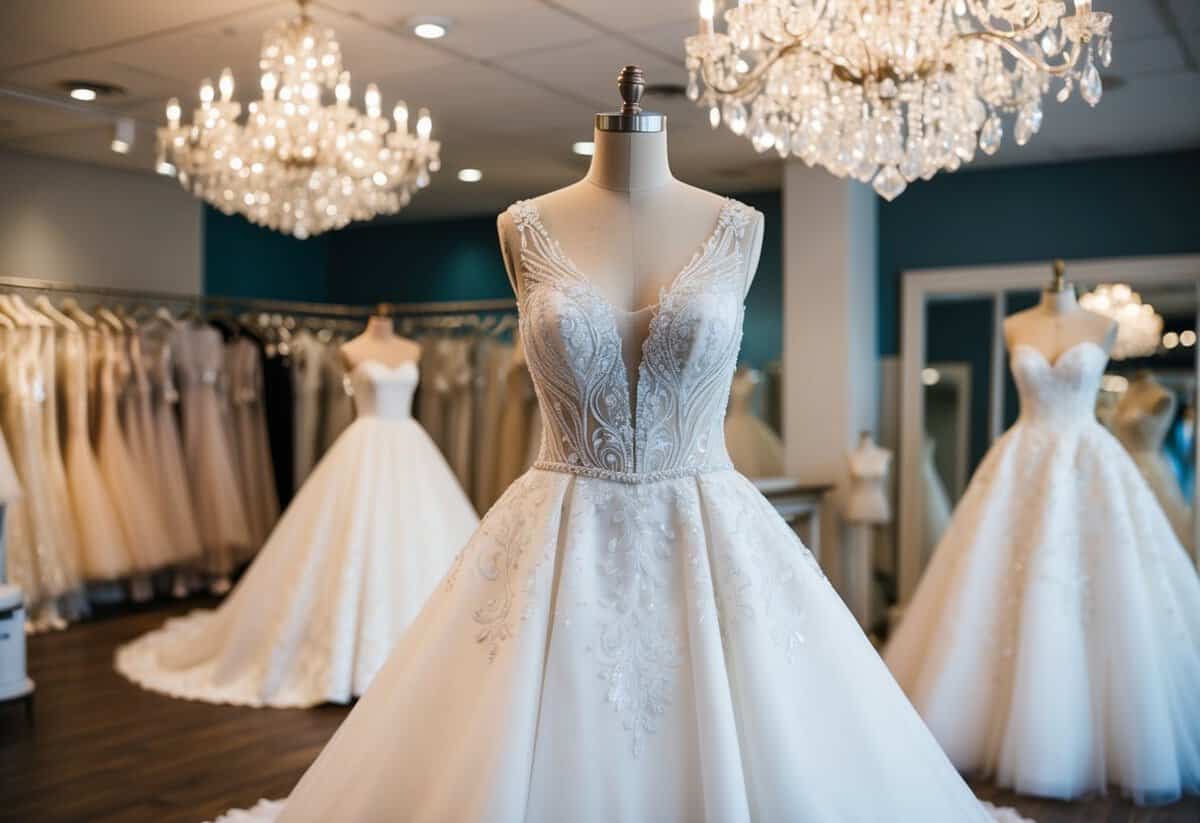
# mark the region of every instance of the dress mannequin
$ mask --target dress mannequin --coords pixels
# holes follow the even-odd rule
[[[1074,285],[1064,280],[1065,264],[1057,259],[1054,263],[1054,277],[1049,287],[1044,291],[1039,305],[1008,317],[1004,323],[1005,340],[1010,351],[1017,346],[1026,346],[1040,352],[1048,363],[1053,363],[1069,349],[1090,342],[1109,352],[1116,339],[1117,324],[1109,318],[1083,309],[1079,306]]]
[[[889,522],[891,515],[885,486],[892,455],[890,451],[877,445],[873,440],[870,432],[865,431],[860,434],[858,446],[848,455],[851,484],[847,497],[845,512],[846,520],[853,524],[881,525]]]
[[[535,199],[544,224],[579,269],[614,309],[622,340],[627,373],[634,382],[642,343],[661,293],[711,233],[723,205],[723,198],[679,181],[671,173],[664,116],[639,113],[640,86],[622,111],[626,119],[642,121],[635,128],[656,130],[618,131],[621,115],[598,115],[594,135],[595,150],[585,179]],[[521,236],[507,211],[497,218],[501,250],[515,294],[522,296],[517,264]],[[756,270],[762,246],[763,218],[757,211],[748,229],[747,291]]]
[[[1176,412],[1177,402],[1174,393],[1162,386],[1149,371],[1141,371],[1136,374],[1118,403],[1112,419],[1112,429],[1131,456],[1162,507],[1180,541],[1190,552],[1193,548],[1191,507],[1183,495],[1179,479],[1162,449]]]
[[[359,335],[343,344],[339,349],[349,371],[365,361],[376,361],[390,368],[394,368],[408,362],[416,362],[420,359],[421,347],[418,343],[398,335],[395,331],[390,309],[387,304],[380,304],[375,314],[370,317],[365,330]]]

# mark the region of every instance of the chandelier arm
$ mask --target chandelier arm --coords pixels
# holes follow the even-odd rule
[[[1028,67],[1037,71],[1042,71],[1056,77],[1066,76],[1073,69],[1079,58],[1081,47],[1081,43],[1074,43],[1071,52],[1062,64],[1052,64],[1032,57],[1013,42],[1013,38],[994,34],[990,32],[972,32],[959,35],[961,40],[980,40],[999,47]]]
[[[991,24],[992,15],[980,6],[979,0],[966,0],[966,5],[968,10],[985,32],[1001,37],[1010,38],[1015,38],[1030,31],[1035,24],[1040,21],[1041,17],[1040,7],[1034,9],[1030,17],[1018,26],[1013,24],[1008,29],[998,28]]]

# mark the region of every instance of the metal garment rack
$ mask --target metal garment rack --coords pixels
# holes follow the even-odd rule
[[[134,302],[156,302],[184,304],[202,312],[209,309],[222,308],[277,314],[296,314],[319,317],[333,317],[364,320],[376,312],[375,306],[369,306],[257,298],[247,298],[96,286],[20,277],[0,277],[0,289],[14,289],[68,295],[89,296]],[[397,317],[409,317],[457,314],[502,313],[516,311],[516,302],[512,297],[482,300],[387,303],[390,312]]]

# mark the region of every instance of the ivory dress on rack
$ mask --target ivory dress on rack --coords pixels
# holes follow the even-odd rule
[[[411,416],[411,399],[418,380],[418,367],[410,361],[393,367],[365,360],[350,372],[358,416],[314,469],[238,586],[217,610],[191,613],[117,650],[116,669],[144,687],[180,698],[254,706],[305,707],[329,701],[343,703],[364,692],[397,640],[419,610],[479,521],[438,449]]]
[[[753,478],[780,476],[784,474],[782,440],[753,411],[753,401],[762,379],[761,373],[755,369],[743,368],[736,372],[732,382],[728,413],[724,425],[725,440],[731,459],[739,472]]]
[[[100,415],[96,449],[100,467],[115,505],[132,561],[132,571],[147,574],[171,564],[173,557],[171,547],[172,539],[152,497],[158,490],[152,476],[135,462],[120,423],[118,401],[130,373],[130,367],[122,345],[122,335],[102,325],[101,332],[102,357],[98,384]],[[149,596],[149,591],[135,589],[135,597]]]
[[[279,508],[266,422],[261,355],[257,343],[241,336],[227,345],[233,436],[240,483],[244,496],[253,549],[257,550],[267,538],[279,517]]]
[[[23,494],[13,504],[6,519],[7,541],[7,572],[10,580],[22,588],[32,624],[39,628],[61,626],[55,600],[77,589],[81,581],[73,573],[74,567],[64,552],[56,509],[52,504],[53,491],[44,458],[43,411],[46,378],[41,355],[41,337],[47,330],[30,325],[4,330],[5,344],[2,361],[5,394],[4,425],[12,460]]]
[[[131,329],[125,336],[123,355],[127,364],[125,386],[121,396],[123,411],[121,418],[130,460],[140,478],[144,493],[140,506],[153,516],[162,527],[164,538],[161,551],[157,555],[153,568],[177,566],[197,559],[194,545],[188,547],[186,534],[177,536],[171,528],[171,509],[166,487],[159,481],[162,475],[154,414],[153,389],[142,347],[142,337],[137,329]]]
[[[109,581],[128,576],[133,570],[132,554],[111,494],[102,474],[89,434],[88,407],[88,373],[89,357],[83,331],[77,330],[63,335],[60,340],[58,363],[59,382],[66,414],[65,460],[67,477],[71,491],[70,497],[79,531],[83,573],[86,579],[93,581]]]
[[[302,487],[315,466],[318,458],[318,444],[320,432],[322,367],[325,347],[312,333],[305,330],[295,335],[290,344],[290,352],[294,398],[293,463],[293,480],[296,491]]]
[[[1200,579],[1136,466],[1115,438],[1096,419],[1094,411],[1108,350],[1094,340],[1080,340],[1051,357],[1032,345],[1013,343],[1010,363],[1020,397],[1020,418],[990,449],[968,487],[885,655],[889,666],[955,764],[964,772],[994,776],[997,783],[1023,793],[1069,798],[1115,785],[1138,802],[1168,802],[1200,787]]]
[[[195,512],[203,544],[207,569],[215,577],[214,586],[220,590],[234,569],[236,560],[251,553],[253,542],[230,442],[223,401],[218,392],[224,369],[223,341],[218,330],[198,323],[186,323],[176,329],[171,342],[177,361],[182,407],[184,452],[189,472]]]

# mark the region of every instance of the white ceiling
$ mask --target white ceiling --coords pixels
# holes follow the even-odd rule
[[[401,216],[405,219],[496,211],[511,200],[565,184],[581,175],[587,161],[570,154],[570,143],[590,136],[592,113],[616,107],[615,74],[622,64],[642,65],[651,83],[683,83],[683,38],[696,28],[695,0],[315,0],[311,15],[335,29],[358,94],[371,79],[381,85],[386,111],[397,97],[431,108],[445,168]],[[0,3],[0,147],[151,173],[154,130],[169,96],[193,101],[201,79],[232,65],[242,99],[257,86],[256,62],[261,34],[270,24],[296,10],[291,0],[5,0]],[[976,165],[1027,164],[1200,146],[1200,2],[1196,0],[1094,0],[1116,17],[1113,73],[1123,81],[1092,111],[1076,97],[1063,106],[1048,101],[1044,129],[1027,147],[1019,149],[1008,140],[996,157],[981,159]],[[778,187],[779,162],[757,156],[746,140],[708,129],[703,113],[684,99],[649,100],[648,106],[668,113],[675,174],[704,187],[732,191]],[[127,89],[122,98],[89,105],[71,102],[57,84],[70,78],[115,83]],[[429,13],[453,18],[451,35],[432,44],[409,35],[404,19]],[[113,117],[128,114],[139,121],[138,142],[130,156],[115,155],[109,148]],[[483,169],[483,183],[460,184],[453,174],[464,165]]]

